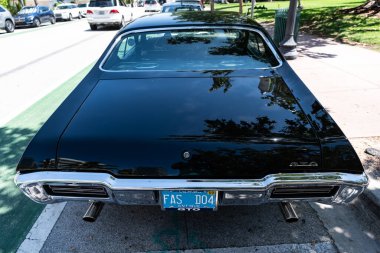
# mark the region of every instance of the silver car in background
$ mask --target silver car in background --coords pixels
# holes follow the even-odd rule
[[[10,33],[14,31],[15,25],[14,19],[12,16],[12,15],[4,6],[0,5],[0,29],[6,30],[6,32]]]

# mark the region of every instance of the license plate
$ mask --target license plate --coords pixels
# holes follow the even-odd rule
[[[104,15],[105,13],[105,11],[99,11],[98,14],[100,15]]]
[[[217,191],[176,191],[166,190],[161,192],[161,203],[163,209],[175,209],[181,211],[198,211],[202,209],[211,209],[215,210],[217,206]]]

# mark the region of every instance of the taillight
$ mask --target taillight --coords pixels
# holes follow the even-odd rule
[[[110,11],[110,14],[115,14],[119,13],[118,10],[117,10],[114,9]]]
[[[91,10],[87,10],[87,14],[93,14],[93,11]]]

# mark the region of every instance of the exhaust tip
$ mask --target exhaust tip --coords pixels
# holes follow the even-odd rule
[[[280,205],[281,210],[283,215],[286,222],[291,223],[297,222],[299,219],[299,218],[291,203],[289,202],[281,202]]]
[[[87,222],[95,222],[96,220],[96,218],[95,217],[87,216],[83,216],[83,218],[82,219]]]
[[[88,208],[82,219],[87,222],[95,222],[97,218],[101,212],[104,205],[104,203],[102,202],[92,202]]]
[[[285,219],[287,223],[293,223],[298,221],[299,220],[298,216],[296,219],[296,217],[293,217]]]

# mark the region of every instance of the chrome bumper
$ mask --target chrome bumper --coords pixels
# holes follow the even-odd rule
[[[15,182],[22,192],[34,201],[40,203],[50,203],[73,200],[91,201],[98,201],[129,205],[150,205],[159,204],[159,190],[214,190],[220,193],[219,205],[251,205],[272,202],[301,200],[308,201],[321,201],[329,203],[346,203],[351,201],[363,192],[368,183],[366,174],[330,173],[297,173],[291,174],[285,173],[269,175],[261,179],[233,179],[229,180],[215,179],[124,179],[116,178],[109,174],[105,173],[79,172],[35,172],[24,174],[16,174]],[[330,186],[336,189],[333,195],[326,197],[304,197],[295,196],[274,198],[273,192],[276,188],[289,189],[310,189],[310,187],[322,187]],[[49,193],[46,187],[82,187],[88,189],[92,187],[104,189],[106,196],[101,197],[87,196],[65,196]]]

